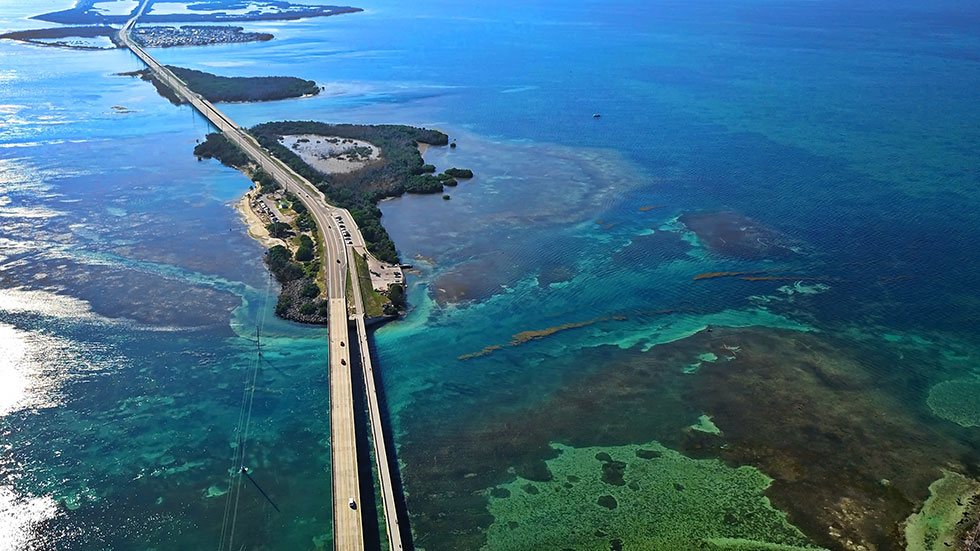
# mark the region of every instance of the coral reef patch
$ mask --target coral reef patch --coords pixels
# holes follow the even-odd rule
[[[699,240],[711,251],[728,257],[744,259],[775,259],[796,257],[800,244],[777,230],[770,228],[739,213],[730,211],[710,212],[687,213],[679,217],[679,221],[696,234]]]

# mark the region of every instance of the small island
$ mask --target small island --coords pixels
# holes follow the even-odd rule
[[[461,169],[453,167],[444,171],[445,174],[454,178],[461,179],[468,179],[473,178],[473,172],[468,169]]]
[[[381,212],[376,202],[407,193],[442,193],[445,185],[454,185],[457,181],[448,171],[434,176],[435,166],[425,165],[419,150],[419,144],[448,146],[448,136],[436,130],[400,125],[369,125],[331,124],[312,121],[285,121],[260,124],[250,129],[250,133],[267,149],[324,193],[331,204],[348,209],[361,231],[368,249],[381,263],[397,266],[399,261],[395,246],[381,223]],[[324,306],[312,286],[320,267],[318,257],[311,248],[301,251],[302,242],[295,241],[296,248],[271,249],[267,257],[271,269],[283,286],[277,313],[280,317],[310,323],[322,323],[318,316]],[[255,181],[259,194],[282,194],[273,179],[262,170],[252,165],[248,157],[222,134],[212,133],[193,150],[199,158],[214,158],[247,174]],[[288,210],[277,213],[266,205],[270,223],[266,228],[270,236],[300,239],[297,235],[307,232],[316,239],[316,225],[302,204],[293,197],[282,196],[275,204],[289,204]],[[404,290],[401,284],[393,284],[385,291],[374,290],[375,296],[366,297],[365,304],[373,307],[375,315],[397,313],[404,305]],[[355,258],[360,277],[366,279],[361,291],[372,288],[366,259]],[[472,177],[472,172],[465,169],[451,169],[459,177]],[[295,217],[290,220],[282,220],[283,212]]]
[[[243,102],[268,101],[316,95],[320,92],[320,87],[313,81],[292,77],[277,76],[271,77],[226,77],[200,71],[167,65],[168,69],[187,84],[191,89],[212,103],[225,102]],[[184,102],[175,95],[169,87],[159,81],[149,69],[138,71],[118,74],[126,76],[137,76],[154,84],[160,94],[176,105]]]

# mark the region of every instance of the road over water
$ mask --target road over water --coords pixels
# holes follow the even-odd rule
[[[323,264],[329,310],[328,330],[334,539],[334,549],[344,551],[365,549],[362,514],[375,514],[361,508],[351,363],[349,351],[349,322],[353,321],[356,330],[365,385],[388,538],[393,550],[403,549],[385,438],[367,337],[364,308],[356,275],[351,277],[353,314],[349,311],[346,284],[350,269],[356,269],[351,261],[351,254],[369,254],[359,229],[348,211],[328,204],[324,195],[311,184],[259,145],[253,137],[190,88],[131,39],[130,32],[145,9],[145,0],[138,13],[124,26],[119,35],[122,42],[147,65],[157,78],[198,111],[284,188],[298,197],[312,214],[323,237]],[[340,216],[351,235],[352,245],[347,246],[335,219]],[[356,508],[348,506],[352,498]]]

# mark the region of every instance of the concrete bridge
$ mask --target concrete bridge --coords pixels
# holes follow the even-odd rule
[[[143,61],[156,77],[197,110],[284,188],[300,199],[313,216],[323,237],[323,265],[329,310],[328,332],[334,540],[334,549],[340,551],[362,550],[365,546],[362,515],[375,513],[362,509],[360,492],[351,363],[348,342],[351,322],[355,327],[364,379],[388,541],[393,551],[403,548],[384,430],[377,395],[365,324],[365,314],[352,254],[370,254],[357,225],[348,211],[331,205],[315,186],[261,147],[256,139],[221,112],[133,41],[130,32],[148,4],[144,0],[137,14],[125,24],[119,35],[121,42]],[[351,235],[353,245],[347,245],[335,220],[340,216]],[[346,285],[349,272],[352,289],[353,314],[348,313]],[[349,506],[349,499],[355,500],[356,510]]]

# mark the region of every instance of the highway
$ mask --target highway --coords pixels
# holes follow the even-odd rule
[[[395,490],[392,480],[379,404],[365,323],[364,309],[357,276],[352,278],[352,291],[355,307],[355,321],[359,343],[362,370],[365,386],[376,461],[383,504],[387,536],[393,551],[403,550],[403,546],[395,500]],[[355,254],[362,254],[355,245]]]
[[[352,372],[349,350],[349,323],[353,317],[358,340],[378,470],[388,539],[392,550],[403,549],[388,461],[384,432],[378,401],[365,324],[365,316],[356,273],[351,279],[354,310],[352,317],[349,313],[346,286],[349,269],[356,270],[350,259],[350,254],[369,254],[359,229],[348,211],[328,204],[323,194],[310,183],[259,145],[256,139],[196,93],[131,39],[130,32],[148,4],[144,0],[138,13],[124,25],[119,35],[121,41],[163,82],[204,116],[229,139],[240,147],[252,160],[286,189],[298,197],[312,214],[322,235],[324,272],[329,310],[328,334],[334,549],[348,551],[364,549],[365,541],[363,529],[356,437]],[[339,215],[351,236],[352,245],[347,246],[336,220]],[[356,509],[349,506],[349,499],[354,499]]]

